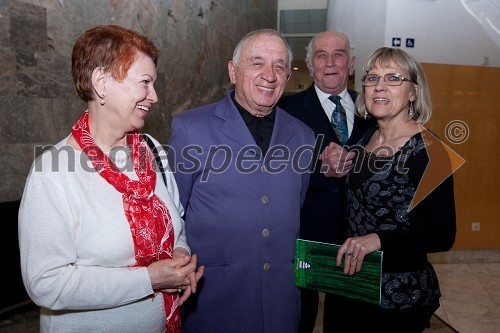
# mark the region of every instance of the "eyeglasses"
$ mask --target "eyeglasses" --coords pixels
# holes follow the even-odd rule
[[[383,77],[384,81],[387,86],[399,86],[401,85],[403,81],[413,82],[414,83],[413,81],[404,77],[398,73],[391,73],[387,74],[383,75],[385,76],[381,76],[374,74],[370,74],[366,75],[362,78],[362,82],[363,86],[367,87],[368,86],[374,86],[378,83],[380,78]]]

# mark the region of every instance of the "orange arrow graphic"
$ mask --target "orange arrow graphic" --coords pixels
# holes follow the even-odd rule
[[[440,140],[432,133],[423,126],[419,125],[426,147],[427,153],[429,158],[429,162],[425,170],[421,180],[417,188],[416,192],[408,209],[410,211],[439,185],[457,170],[465,163],[465,159],[464,159]]]

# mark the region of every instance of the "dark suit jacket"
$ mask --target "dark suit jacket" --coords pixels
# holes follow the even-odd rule
[[[345,201],[344,179],[330,178],[325,177],[320,171],[321,164],[319,161],[311,177],[304,204],[301,210],[301,216],[300,237],[304,239],[332,243],[338,243],[345,241],[345,226],[344,217],[346,208]],[[280,107],[306,124],[314,131],[317,142],[315,152],[316,156],[331,142],[340,143],[321,105],[313,84],[307,89],[294,95],[284,96],[279,103]],[[374,122],[356,116],[353,129],[347,145],[356,144],[362,137],[364,132]],[[348,90],[354,102],[357,96],[356,91]],[[318,137],[324,135],[323,142],[318,142]]]

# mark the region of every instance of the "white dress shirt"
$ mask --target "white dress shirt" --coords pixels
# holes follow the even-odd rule
[[[348,128],[349,136],[351,135],[353,129],[355,116],[355,104],[348,92],[346,87],[340,94],[338,94],[341,98],[341,103],[344,108],[346,112],[347,124]],[[332,114],[335,108],[335,104],[328,98],[332,95],[326,93],[322,91],[315,85],[315,89],[321,104],[328,118],[331,119]]]

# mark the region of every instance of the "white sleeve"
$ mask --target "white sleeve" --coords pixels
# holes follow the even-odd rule
[[[69,172],[51,170],[40,172],[32,168],[25,187],[19,211],[19,238],[21,267],[23,282],[30,297],[37,305],[55,310],[66,309],[96,309],[112,307],[133,302],[153,294],[148,272],[146,267],[131,268],[125,265],[107,266],[80,263],[78,242],[88,242],[92,239],[81,239],[78,233],[82,217],[82,210],[74,196],[69,193],[75,186],[67,179],[71,178]],[[45,168],[53,168],[49,158],[43,158]],[[79,193],[84,197],[90,193]]]

